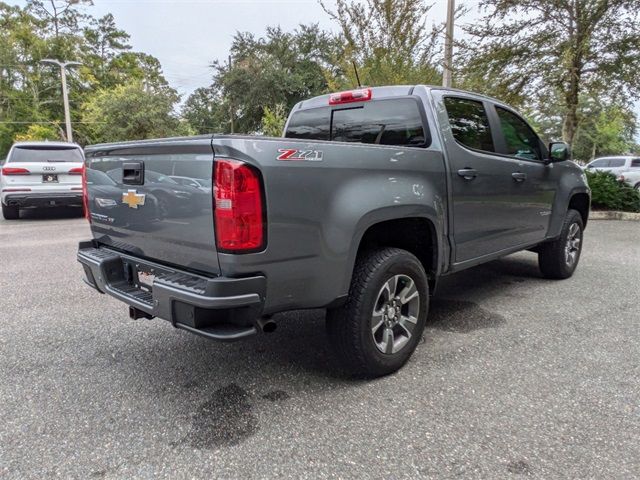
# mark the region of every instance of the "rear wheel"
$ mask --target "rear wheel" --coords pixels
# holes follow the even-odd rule
[[[637,190],[640,190],[640,182],[638,183],[633,187]]]
[[[14,220],[19,218],[19,208],[16,206],[9,206],[2,204],[2,209],[3,217],[7,220]]]
[[[420,341],[426,321],[429,301],[427,276],[419,260],[407,251],[395,248],[383,248],[370,251],[358,257],[355,267],[347,303],[342,307],[330,310],[327,315],[327,330],[332,343],[345,368],[355,374],[373,377],[389,374],[401,368],[407,361]]]
[[[581,255],[584,225],[580,213],[575,210],[568,210],[565,219],[560,236],[555,241],[543,244],[539,248],[539,268],[545,277],[555,279],[565,279],[571,277],[576,269]]]

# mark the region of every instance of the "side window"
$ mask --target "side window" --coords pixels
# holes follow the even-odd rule
[[[608,164],[608,160],[606,159],[598,159],[600,160],[595,160],[591,162],[588,166],[588,168],[602,168],[607,166]]]
[[[495,107],[500,120],[501,128],[505,139],[507,150],[507,154],[519,158],[531,160],[539,160],[542,158],[539,139],[537,136],[525,121],[514,113],[499,107]]]
[[[620,167],[624,167],[625,165],[625,159],[611,159],[609,163],[609,167],[617,168]]]
[[[630,167],[633,168],[640,168],[640,158],[634,158],[636,159],[632,159]]]
[[[482,102],[463,98],[447,97],[444,101],[448,116],[453,136],[460,143],[472,149],[494,152],[495,150],[490,127],[486,111]]]

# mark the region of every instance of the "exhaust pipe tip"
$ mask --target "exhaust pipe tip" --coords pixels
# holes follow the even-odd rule
[[[274,332],[277,328],[277,326],[276,322],[271,319],[271,317],[263,317],[259,319],[256,321],[258,328],[264,333],[270,333]]]

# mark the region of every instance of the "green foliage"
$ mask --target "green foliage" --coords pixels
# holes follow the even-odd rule
[[[262,133],[267,136],[276,137],[282,136],[285,124],[288,116],[288,112],[283,104],[277,104],[273,109],[269,107],[264,107],[264,115],[262,121]]]
[[[0,156],[5,155],[14,138],[30,137],[29,127],[44,122],[60,122],[64,118],[59,68],[39,63],[44,58],[80,61],[84,66],[70,70],[68,77],[71,113],[75,139],[83,143],[89,141],[103,141],[96,134],[95,125],[79,123],[79,114],[87,103],[94,102],[97,91],[137,82],[144,83],[147,88],[161,96],[163,101],[172,100],[170,125],[175,126],[175,120],[172,111],[178,97],[175,91],[169,87],[157,59],[147,54],[131,51],[128,34],[116,26],[113,16],[108,14],[98,20],[87,13],[93,3],[91,0],[28,0],[25,9],[0,2]],[[153,124],[158,119],[154,116],[145,123]],[[178,124],[178,132],[185,128]],[[135,112],[139,116],[145,112]]]
[[[33,124],[28,126],[28,127],[24,133],[16,134],[14,141],[32,141],[55,140],[61,140],[60,128],[56,125],[46,124]]]
[[[230,63],[213,62],[214,72],[213,84],[206,89],[197,91],[186,102],[183,113],[186,118],[196,120],[195,128],[201,130],[206,125],[208,131],[253,133],[260,129],[265,107],[273,108],[279,104],[285,105],[287,110],[303,99],[327,92],[326,72],[331,66],[330,62],[337,48],[337,40],[316,25],[302,26],[290,33],[277,28],[267,28],[266,38],[257,38],[251,33],[237,33],[232,42]],[[208,99],[214,100],[206,108],[203,102]],[[206,121],[202,114],[208,111],[210,117]]]
[[[337,76],[331,80],[331,85],[334,89],[351,88],[358,84],[353,65],[356,64],[361,82],[369,86],[440,83],[441,75],[435,64],[434,59],[438,52],[438,36],[442,30],[435,27],[429,30],[425,27],[430,7],[420,0],[337,0],[335,10],[329,8],[320,0],[324,9],[339,26],[341,33],[341,43],[345,45],[344,50],[339,52],[336,58]]]
[[[101,89],[83,105],[82,114],[82,120],[87,126],[87,140],[93,143],[98,142],[110,142],[185,135],[192,133],[191,129],[173,114],[173,106],[177,100],[177,96],[149,88],[139,81],[135,81],[108,89]]]
[[[627,0],[483,0],[480,5],[487,14],[481,21],[466,28],[471,37],[463,45],[463,58],[457,62],[461,66],[458,85],[495,96],[514,105],[533,111],[552,111],[560,123],[552,129],[561,131],[562,137],[574,147],[581,128],[595,119],[583,107],[589,103],[589,99],[599,99],[600,104],[630,105],[630,101],[640,90],[640,21],[640,3]],[[595,130],[620,131],[615,127],[599,125]],[[600,140],[590,139],[597,149]]]
[[[623,182],[619,182],[614,175],[608,172],[585,172],[592,192],[592,206],[596,208],[632,212],[640,212],[640,192],[627,184]]]

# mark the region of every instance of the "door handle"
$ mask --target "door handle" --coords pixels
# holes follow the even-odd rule
[[[457,171],[458,175],[462,177],[466,180],[471,180],[475,178],[478,174],[477,170],[469,168],[464,168],[466,169],[461,169]]]
[[[512,172],[512,177],[515,181],[519,182],[523,182],[527,178],[527,174],[526,173],[518,172],[514,172],[513,174]]]

